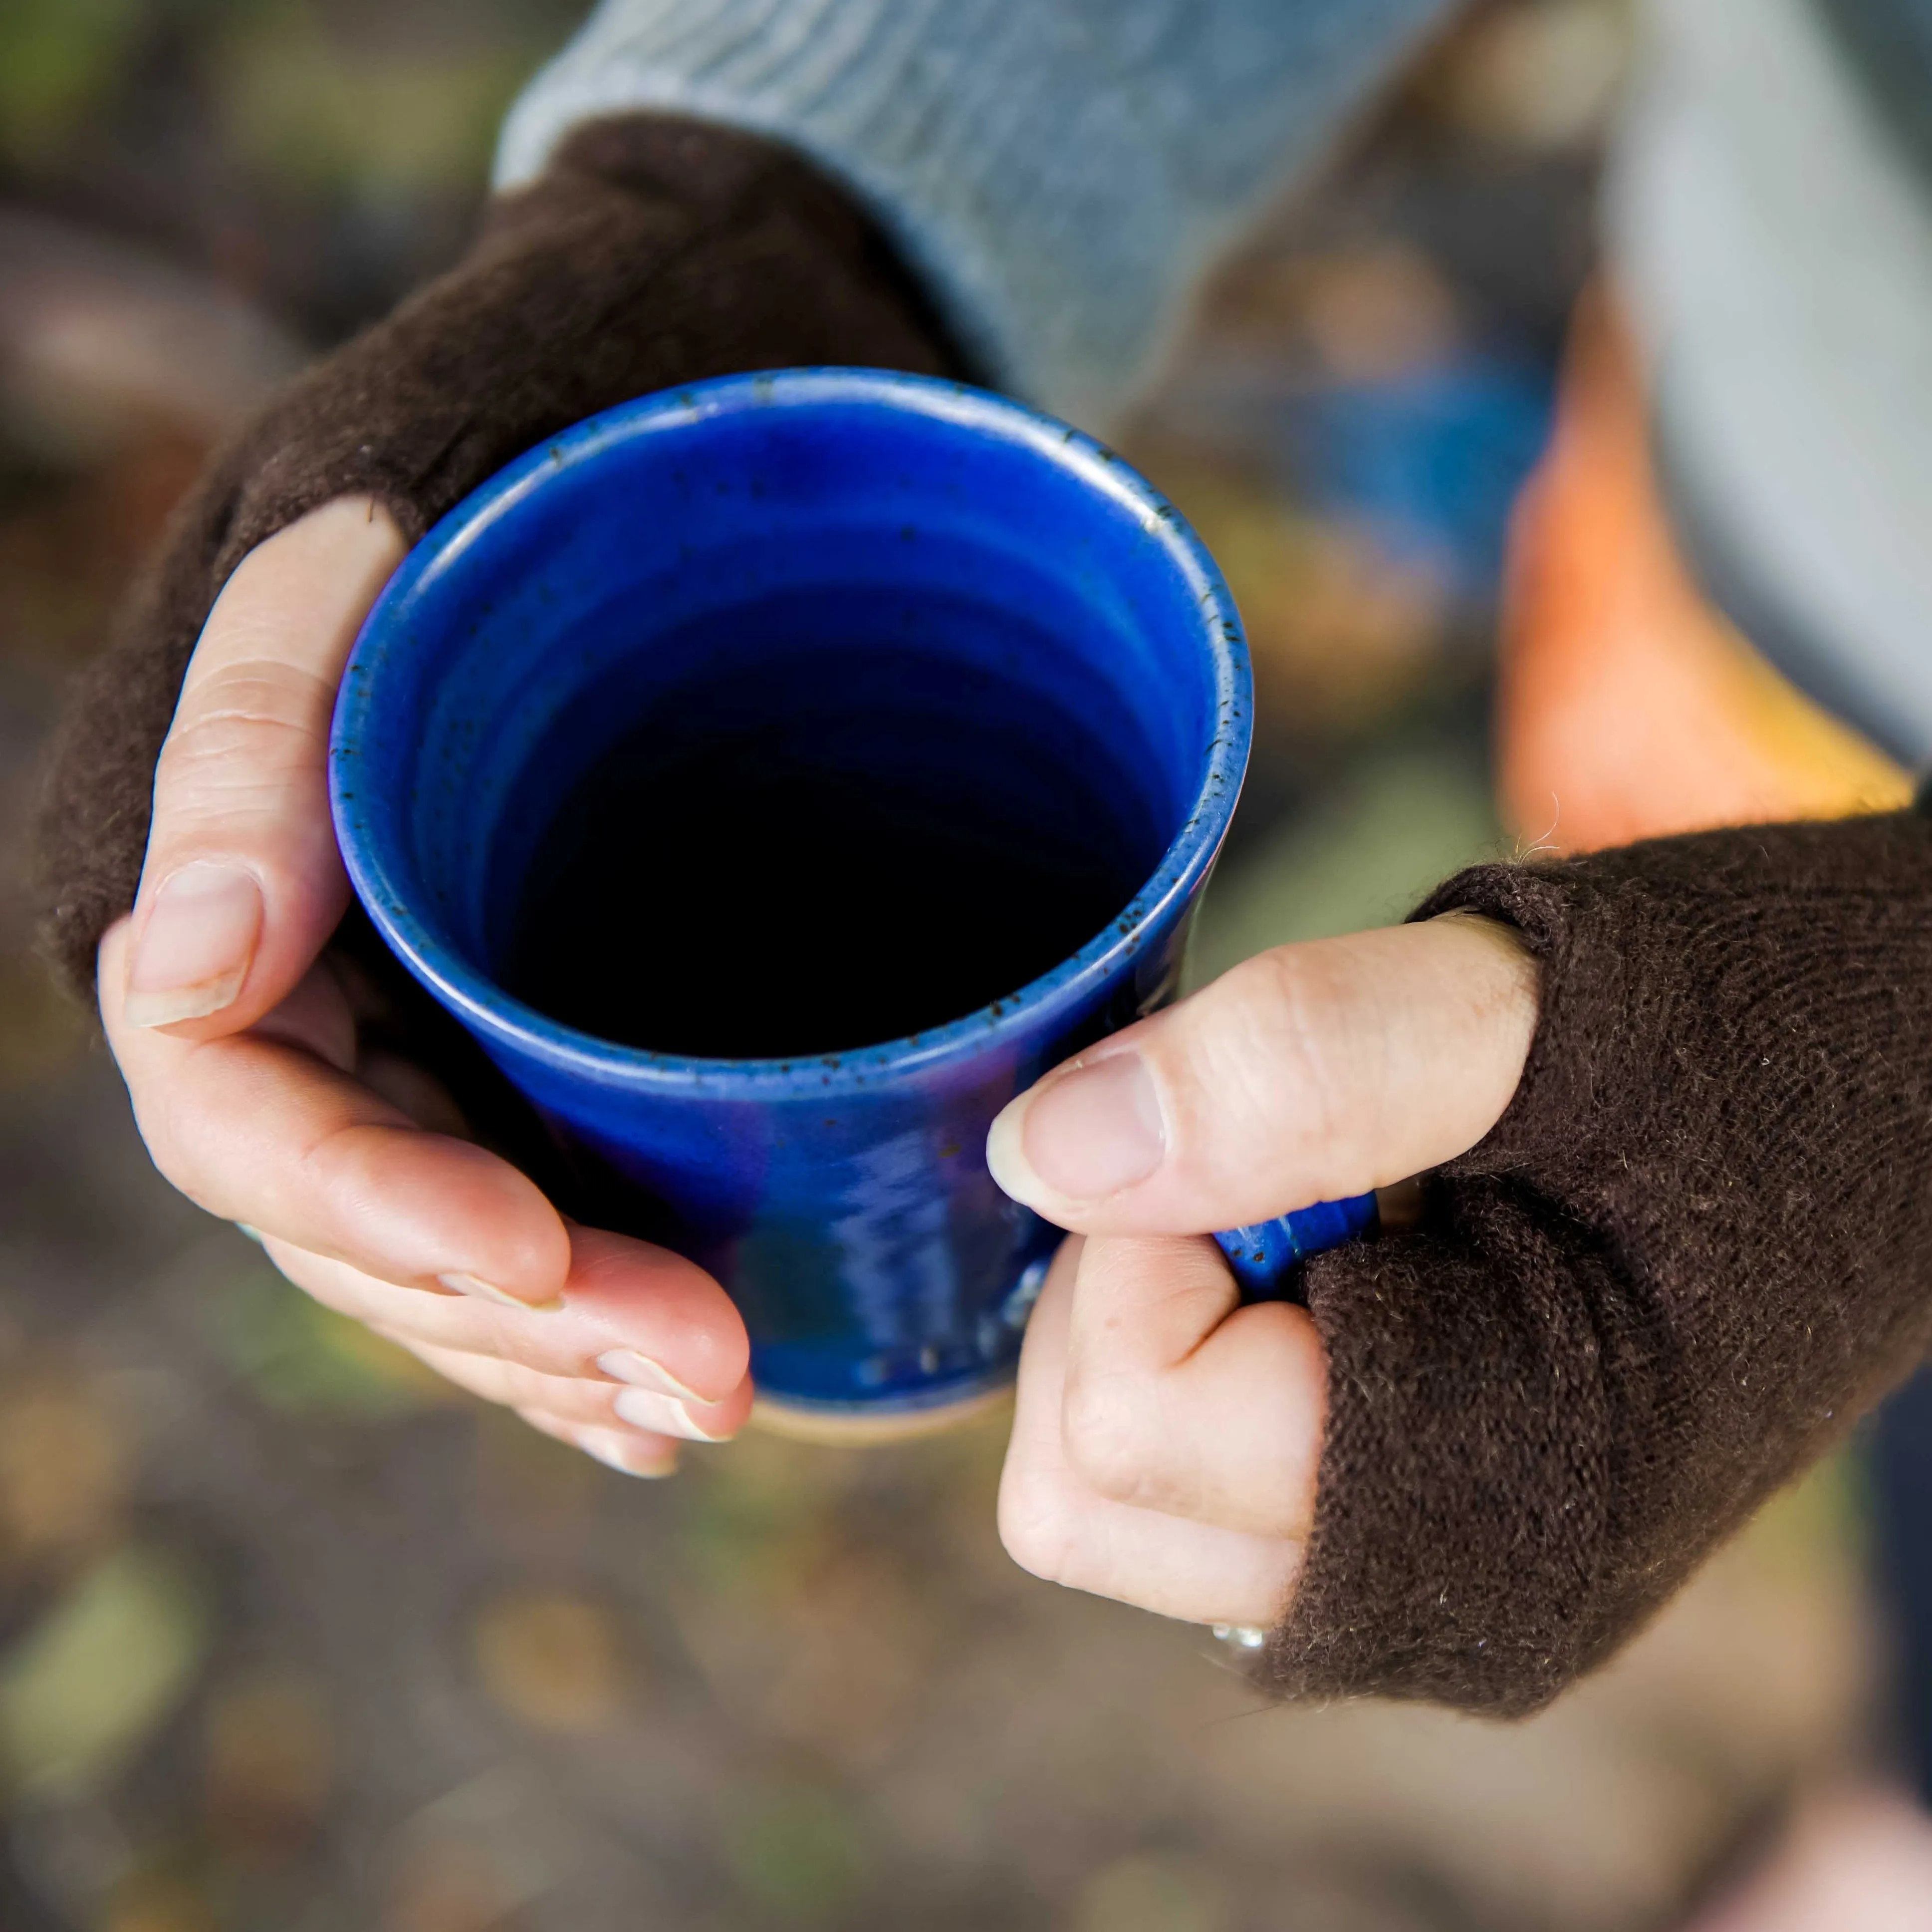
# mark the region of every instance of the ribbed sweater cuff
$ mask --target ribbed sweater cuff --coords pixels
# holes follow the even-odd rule
[[[1094,428],[1108,425],[1154,364],[1206,268],[1436,16],[1442,0],[605,0],[576,38],[533,82],[509,116],[498,155],[499,187],[528,182],[570,128],[600,114],[648,107],[712,119],[788,142],[845,184],[878,221],[986,379]]]

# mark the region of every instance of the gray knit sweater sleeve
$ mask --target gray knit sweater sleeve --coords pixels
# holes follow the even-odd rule
[[[498,155],[499,185],[526,182],[570,128],[594,116],[642,108],[674,110],[778,137],[802,150],[856,194],[880,221],[988,379],[1088,426],[1105,428],[1146,376],[1212,262],[1412,46],[1448,0],[604,0],[573,41],[533,82],[509,116]]]

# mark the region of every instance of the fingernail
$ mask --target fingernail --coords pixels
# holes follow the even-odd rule
[[[564,1304],[560,1295],[539,1303],[518,1298],[484,1280],[466,1273],[453,1271],[437,1275],[437,1281],[453,1292],[472,1296],[502,1306],[524,1312],[550,1312],[561,1308]]]
[[[673,1445],[651,1446],[610,1431],[588,1429],[579,1432],[574,1438],[579,1448],[593,1459],[622,1474],[646,1479],[659,1479],[675,1473],[678,1454]]]
[[[670,1374],[662,1364],[634,1350],[614,1348],[596,1358],[598,1367],[612,1379],[679,1400],[702,1403],[703,1398]]]
[[[245,979],[259,942],[264,913],[260,888],[251,873],[226,863],[198,862],[184,866],[164,880],[155,895],[128,969],[123,1012],[130,1024],[143,1028],[158,1027],[219,1012],[232,1002]]]
[[[657,1433],[705,1442],[718,1442],[730,1439],[733,1430],[708,1426],[700,1418],[706,1408],[714,1406],[690,1403],[638,1388],[625,1388],[614,1398],[614,1408],[619,1418],[634,1427]]]
[[[1159,1168],[1166,1153],[1164,1123],[1151,1076],[1139,1054],[1126,1050],[1091,1060],[1020,1096],[998,1115],[989,1132],[986,1160],[994,1180],[1010,1196],[1036,1207],[1049,1197],[1078,1201],[1099,1201],[1148,1178]]]

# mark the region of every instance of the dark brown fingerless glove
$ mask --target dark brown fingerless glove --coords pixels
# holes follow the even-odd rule
[[[872,226],[838,190],[790,152],[752,136],[675,117],[638,116],[589,124],[570,139],[538,183],[492,204],[476,244],[460,263],[290,386],[210,465],[130,599],[113,641],[81,681],[52,764],[37,844],[44,948],[71,988],[89,1000],[98,938],[132,904],[146,843],[152,775],[194,641],[224,580],[248,550],[310,510],[341,495],[368,493],[386,506],[410,541],[490,473],[546,436],[615,403],[660,388],[740,370],[828,363],[961,374],[936,323]]]
[[[1421,1225],[1311,1262],[1306,1293],[1330,1354],[1330,1415],[1313,1533],[1298,1599],[1262,1654],[1263,1677],[1285,1694],[1400,1696],[1508,1716],[1534,1711],[1628,1640],[1714,1547],[1916,1366],[1932,1335],[1932,820],[1905,814],[1679,837],[1562,862],[1480,867],[1450,881],[1416,916],[1465,907],[1514,926],[1543,964],[1544,1010],[1520,1091],[1491,1135],[1429,1181]]]

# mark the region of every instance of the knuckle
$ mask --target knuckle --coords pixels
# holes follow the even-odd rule
[[[194,720],[169,737],[156,764],[156,785],[164,805],[179,810],[202,802],[222,807],[247,800],[304,763],[286,728],[226,717]]]
[[[288,1150],[290,1173],[308,1201],[336,1214],[346,1226],[367,1226],[372,1217],[368,1212],[379,1190],[381,1165],[359,1124],[334,1120],[319,1124],[314,1130],[299,1138]]]
[[[182,710],[190,716],[217,716],[231,712],[244,718],[262,717],[274,722],[304,723],[310,726],[327,719],[334,701],[335,684],[306,666],[277,655],[273,637],[265,629],[252,626],[242,641],[258,647],[250,651],[237,650],[233,638],[220,661],[197,672],[193,667],[184,682]]]
[[[518,1360],[496,1358],[496,1400],[509,1406],[538,1408],[555,1415],[569,1416],[585,1406],[581,1394],[567,1381],[543,1372]]]
[[[200,1183],[197,1163],[189,1150],[196,1137],[190,1124],[182,1120],[179,1088],[166,1084],[158,1090],[136,1096],[134,1108],[136,1126],[156,1170],[172,1187],[206,1211],[218,1212]]]
[[[204,1197],[190,1164],[184,1157],[172,1138],[164,1131],[149,1131],[144,1135],[154,1168],[166,1183],[191,1202],[209,1212],[215,1211],[210,1201]]]
[[[1062,1448],[1070,1466],[1088,1487],[1110,1500],[1132,1503],[1146,1492],[1154,1460],[1154,1442],[1149,1394],[1141,1378],[1120,1374],[1096,1376],[1070,1370],[1061,1399]]]
[[[322,766],[331,693],[316,679],[293,668],[257,664],[234,666],[214,674],[184,700],[157,762],[157,789],[180,797],[204,795],[217,802],[245,797],[270,781]]]
[[[1023,1478],[1002,1484],[998,1512],[998,1530],[1003,1547],[1018,1567],[1044,1581],[1064,1585],[1073,1582],[1075,1537],[1064,1504],[1048,1493],[1040,1483]]]
[[[490,1357],[478,1357],[470,1372],[473,1378],[472,1386],[498,1404],[514,1408],[537,1407],[554,1409],[554,1402],[545,1399],[548,1393],[542,1386],[542,1379],[518,1363]]]
[[[490,1366],[488,1372],[503,1378],[517,1400],[548,1409],[556,1408],[556,1379],[539,1361],[530,1359],[526,1339],[516,1331],[517,1316],[470,1297],[447,1298],[412,1289],[406,1292],[430,1306],[412,1313],[426,1327],[436,1326],[442,1346],[456,1346]]]
[[[1266,1117],[1280,1110],[1283,1094],[1292,1094],[1295,1114],[1310,1139],[1321,1140],[1336,1131],[1341,1120],[1345,1084],[1337,1064],[1338,1013],[1333,991],[1302,948],[1282,946],[1255,956],[1224,975],[1210,1022],[1196,1036],[1201,1090],[1216,1096],[1216,1106],[1241,1118]]]

